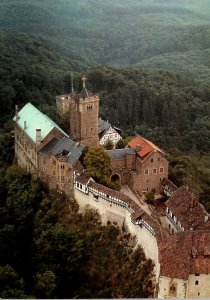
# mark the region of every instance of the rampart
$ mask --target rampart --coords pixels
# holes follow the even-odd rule
[[[158,244],[162,239],[161,229],[159,224],[155,221],[138,206],[131,198],[126,195],[108,188],[96,183],[90,179],[82,177],[75,180],[75,190],[74,188],[75,198],[79,205],[81,213],[88,208],[97,210],[101,216],[102,223],[106,225],[108,221],[117,223],[121,227],[124,225],[131,234],[136,236],[136,241],[143,249],[147,258],[150,258],[155,263],[155,270],[156,280],[158,280],[160,268],[158,257]]]

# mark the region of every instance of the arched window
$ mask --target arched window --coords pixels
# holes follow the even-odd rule
[[[92,105],[87,105],[87,110],[92,110],[93,106],[92,108]]]

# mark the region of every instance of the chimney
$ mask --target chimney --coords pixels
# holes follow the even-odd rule
[[[18,111],[18,105],[15,105],[15,109],[16,121],[17,122],[19,118]]]
[[[139,152],[141,150],[142,146],[139,144],[137,144],[136,146],[136,150],[135,148],[136,152]]]
[[[26,121],[24,121],[24,130],[28,129],[27,128]]]
[[[41,129],[36,129],[36,143],[40,143],[42,139],[41,136]]]

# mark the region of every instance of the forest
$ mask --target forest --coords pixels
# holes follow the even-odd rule
[[[0,179],[0,298],[122,298],[149,297],[153,291],[153,265],[145,256],[141,248],[135,248],[135,239],[128,234],[124,227],[121,231],[116,224],[101,225],[97,212],[88,211],[84,216],[78,213],[78,207],[72,198],[70,202],[70,213],[68,208],[69,202],[64,196],[56,193],[49,193],[43,183],[33,179],[23,170],[13,165],[14,157],[13,118],[16,104],[20,109],[29,101],[68,131],[68,126],[57,115],[54,96],[71,91],[70,79],[72,72],[74,77],[74,88],[78,93],[81,89],[81,77],[85,74],[87,78],[87,89],[100,95],[100,117],[123,130],[123,137],[134,136],[138,133],[152,141],[165,151],[170,164],[169,177],[177,186],[187,185],[210,213],[210,144],[209,140],[210,124],[210,81],[210,6],[208,0],[199,1],[139,0],[126,1],[66,0],[35,0],[1,0],[0,16]]]
[[[208,81],[210,74],[210,9],[208,0],[197,1],[191,0],[178,0],[174,1],[166,0],[133,0],[129,1],[121,0],[114,1],[82,0],[78,1],[74,0],[47,0],[43,1],[21,0],[2,0],[1,4],[0,17],[0,28],[8,30],[14,30],[28,34],[35,34],[53,43],[57,52],[75,61],[79,60],[82,67],[93,66],[100,64],[108,64],[121,66],[136,65],[158,69],[178,71],[199,80]]]
[[[0,208],[0,298],[62,298],[67,299],[74,298],[124,298],[149,297],[153,294],[154,284],[153,264],[151,260],[146,260],[143,250],[136,246],[136,241],[124,228],[120,230],[117,224],[109,224],[102,226],[97,211],[87,210],[84,215],[78,213],[78,207],[75,201],[57,193],[49,193],[41,182],[32,179],[30,175],[23,170],[15,166],[0,170],[0,191],[1,195]]]

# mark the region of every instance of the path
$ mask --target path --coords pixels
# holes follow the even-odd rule
[[[133,200],[134,200],[136,204],[144,210],[147,214],[151,215],[152,213],[152,212],[148,206],[147,203],[143,202],[143,197],[141,201],[132,191],[128,186],[129,185],[123,185],[120,191],[121,192],[128,196]]]

